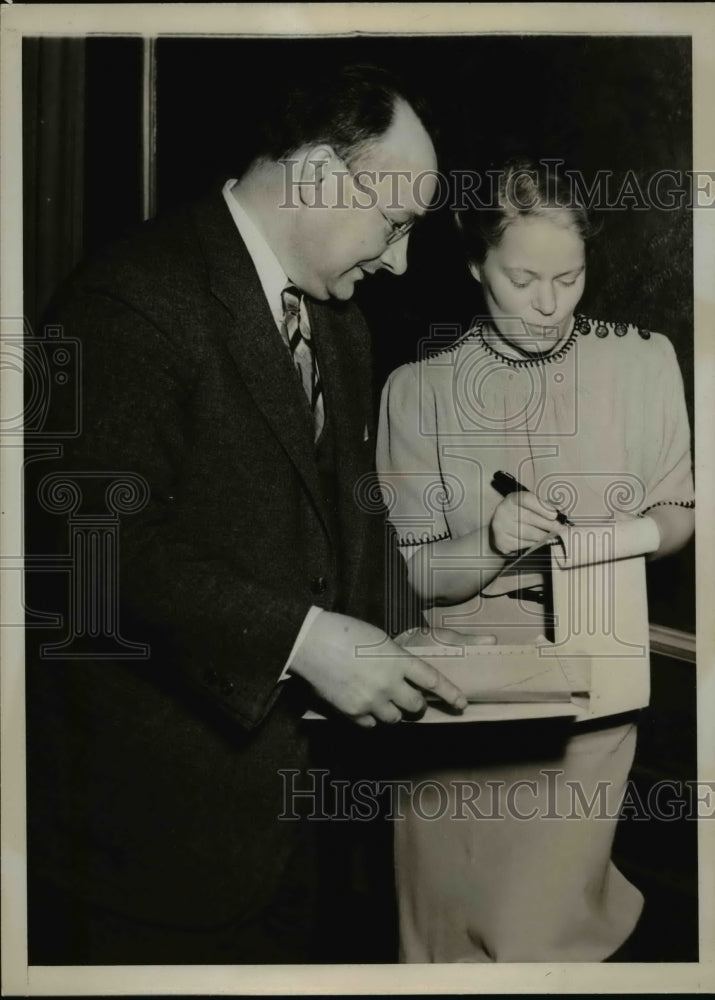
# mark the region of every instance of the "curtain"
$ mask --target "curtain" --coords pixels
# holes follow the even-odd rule
[[[23,45],[23,188],[24,210],[24,308],[26,318],[33,332],[38,333],[43,313],[53,293],[79,260],[83,251],[85,70],[85,40],[81,38],[25,38]]]

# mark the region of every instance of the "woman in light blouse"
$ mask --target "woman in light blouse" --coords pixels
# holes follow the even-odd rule
[[[692,535],[694,506],[689,431],[680,373],[672,346],[664,336],[626,322],[589,318],[575,313],[586,281],[586,244],[592,233],[587,213],[563,179],[539,163],[524,159],[504,163],[493,208],[469,208],[457,216],[470,273],[481,285],[487,312],[454,346],[393,372],[383,393],[377,467],[414,588],[432,609],[427,619],[472,633],[497,633],[503,643],[532,643],[549,630],[549,606],[539,571],[492,580],[510,559],[554,530],[565,481],[570,486],[568,516],[575,521],[614,517],[614,496],[627,495],[628,503],[615,517],[649,519],[651,559],[677,551]],[[441,727],[449,752],[439,753],[439,733],[417,766],[449,791],[451,808],[466,781],[482,799],[495,784],[522,789],[524,806],[491,820],[475,810],[460,821],[450,807],[429,823],[412,812],[395,825],[401,959],[408,962],[603,961],[617,951],[632,932],[642,909],[642,896],[610,862],[618,809],[635,751],[636,716],[626,691],[615,713],[583,723],[532,721]],[[609,817],[547,818],[556,769],[561,782],[576,781],[588,799],[606,782]],[[493,486],[494,473],[504,470],[528,489],[503,495]],[[534,822],[518,818],[534,805],[540,815]]]

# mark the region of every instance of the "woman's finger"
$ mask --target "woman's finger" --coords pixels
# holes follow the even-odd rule
[[[550,522],[537,517],[537,515],[531,514],[530,516],[533,520],[519,522],[511,533],[532,542],[538,541],[542,537],[556,531],[561,526],[556,522],[552,521]]]
[[[511,495],[514,499],[518,507],[528,510],[551,521],[556,519],[557,511],[555,507],[542,501],[537,495],[529,491],[522,491]]]
[[[503,552],[510,552],[519,551],[545,539],[550,533],[550,529],[539,528],[528,525],[518,527],[520,528],[515,532],[495,532],[495,540],[498,548]]]

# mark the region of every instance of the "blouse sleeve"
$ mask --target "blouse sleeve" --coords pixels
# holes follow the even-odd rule
[[[654,460],[652,472],[648,479],[646,500],[641,515],[656,506],[667,505],[694,507],[694,490],[690,441],[690,430],[685,402],[682,377],[673,346],[666,337],[656,335],[660,351],[656,398],[660,399],[658,414],[653,420],[653,432],[657,437],[654,443]]]
[[[451,537],[444,512],[449,490],[440,468],[436,402],[433,388],[429,383],[425,367],[418,364],[405,365],[393,373],[383,390],[377,442],[376,465],[384,500],[403,555],[409,559],[419,545]]]

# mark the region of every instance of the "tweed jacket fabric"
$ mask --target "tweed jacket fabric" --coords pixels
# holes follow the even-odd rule
[[[93,659],[90,639],[85,658],[67,661],[41,658],[36,651],[48,632],[29,630],[27,642],[29,849],[32,870],[73,891],[139,918],[205,926],[260,910],[275,892],[296,831],[295,823],[280,820],[283,786],[279,768],[305,768],[308,758],[303,688],[298,678],[277,682],[311,603],[383,625],[385,524],[380,505],[360,503],[358,485],[373,468],[374,436],[368,330],[354,304],[310,303],[309,310],[333,437],[337,499],[334,517],[326,509],[304,395],[264,297],[253,265],[219,193],[114,248],[74,276],[54,311],[67,335],[81,339],[82,434],[64,443],[61,459],[33,464],[42,472],[82,473],[83,511],[104,508],[104,480],[92,473],[129,472],[145,479],[150,498],[142,510],[120,517],[118,578],[122,635],[150,645],[150,657],[141,660]],[[33,520],[33,487],[28,486],[28,522]],[[67,522],[56,517],[59,538]]]

